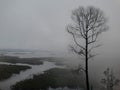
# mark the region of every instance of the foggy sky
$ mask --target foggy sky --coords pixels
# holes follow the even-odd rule
[[[71,11],[79,7],[80,6],[94,6],[100,8],[105,14],[105,15],[108,19],[108,21],[109,31],[105,32],[100,39],[103,45],[100,50],[102,50],[99,52],[102,52],[106,54],[111,55],[113,54],[119,56],[120,50],[120,29],[119,31],[120,25],[120,19],[119,21],[120,15],[120,1],[118,0],[0,0],[0,48],[8,48],[29,49],[34,49],[60,51],[67,51],[68,49],[68,45],[69,45],[71,41],[71,37],[70,36],[65,29],[66,25],[70,23],[71,23]]]

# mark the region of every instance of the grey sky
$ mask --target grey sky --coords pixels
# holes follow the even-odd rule
[[[65,27],[67,24],[71,23],[71,11],[79,7],[80,6],[90,6],[92,5],[99,8],[104,11],[104,12],[106,16],[109,20],[108,24],[110,27],[109,31],[103,34],[101,39],[100,39],[103,44],[105,44],[100,48],[105,48],[100,51],[105,53],[109,52],[110,56],[113,52],[115,54],[119,54],[120,52],[120,29],[119,31],[120,25],[120,20],[119,22],[120,14],[120,1],[118,0],[0,0],[0,48],[11,48],[30,49],[40,49],[45,50],[66,51],[68,50],[68,46],[70,43],[70,37],[68,33],[66,32]]]

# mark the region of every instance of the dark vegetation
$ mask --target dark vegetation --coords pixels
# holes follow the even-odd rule
[[[4,80],[9,78],[14,74],[19,74],[20,72],[20,71],[32,68],[28,66],[12,65],[2,65],[4,64],[0,65],[0,80]]]
[[[101,81],[102,87],[102,89],[110,90],[114,90],[114,89],[115,86],[119,86],[120,82],[120,81],[115,75],[113,71],[113,69],[107,68],[107,70],[105,70],[103,74],[104,74],[104,79],[103,77]]]
[[[32,79],[27,79],[23,81],[17,83],[10,88],[13,90],[47,90],[47,88],[52,87],[50,88],[55,88],[62,87],[63,88],[67,86],[67,87],[72,88],[84,87],[84,77],[83,79],[82,75],[83,74],[79,75],[75,73],[72,73],[71,70],[67,69],[63,69],[53,68],[55,69],[51,69],[49,70],[44,72],[44,74],[38,75],[34,75]]]
[[[13,56],[1,56],[0,58],[0,62],[4,62],[13,63],[21,63],[25,64],[38,65],[43,64],[43,61],[41,61],[47,59],[45,58],[21,58]]]
[[[46,61],[53,62],[57,65],[61,65],[59,66],[64,65],[65,65],[64,61],[65,63],[65,58],[52,57],[48,57],[48,59],[46,59]]]

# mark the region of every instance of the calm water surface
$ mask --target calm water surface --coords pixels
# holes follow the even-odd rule
[[[15,83],[28,78],[32,78],[33,74],[38,74],[43,73],[43,71],[49,70],[49,69],[57,67],[60,68],[64,68],[62,66],[58,66],[54,64],[56,63],[44,61],[43,65],[29,65],[29,66],[33,67],[32,68],[25,71],[21,71],[20,74],[14,75],[10,78],[6,80],[0,82],[0,89],[5,90],[10,90],[10,86],[14,85]],[[11,64],[9,63],[3,63],[1,62],[0,64]],[[27,65],[29,64],[17,64],[18,65]],[[12,65],[16,65],[16,64],[12,64]]]

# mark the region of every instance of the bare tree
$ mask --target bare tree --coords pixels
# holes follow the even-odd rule
[[[113,87],[117,85],[119,85],[120,81],[120,80],[116,78],[114,74],[112,69],[107,68],[106,72],[105,70],[104,72],[105,78],[102,79],[101,82],[103,85],[105,89],[109,90],[113,90]]]
[[[89,74],[88,70],[89,72],[88,64],[90,63],[87,61],[95,56],[97,55],[95,54],[93,54],[93,49],[94,49],[100,46],[100,45],[95,44],[97,41],[98,36],[102,33],[102,32],[107,30],[106,22],[106,18],[104,17],[103,13],[100,9],[92,7],[86,7],[88,8],[80,7],[79,8],[72,11],[72,15],[71,17],[73,21],[73,23],[69,24],[67,27],[68,34],[69,32],[73,37],[74,42],[75,44],[71,46],[71,50],[75,52],[77,54],[84,58],[85,62],[85,66],[84,70],[86,75],[86,89],[88,90],[90,89],[89,84],[89,77],[88,72]]]

